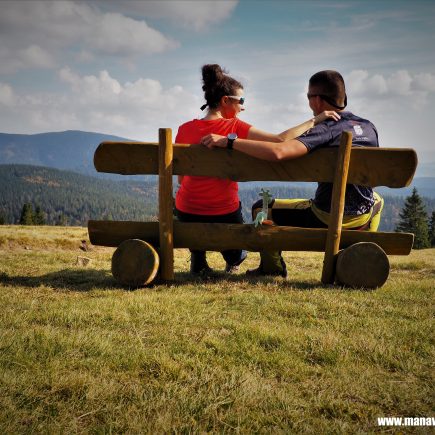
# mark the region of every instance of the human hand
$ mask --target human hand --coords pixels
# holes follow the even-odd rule
[[[333,111],[329,111],[327,110],[322,112],[313,118],[314,124],[315,125],[316,125],[324,121],[329,118],[333,119],[333,120],[337,121],[342,118],[340,116],[337,112]]]
[[[201,144],[209,148],[218,147],[226,148],[228,140],[226,136],[222,136],[217,134],[210,134],[201,138]]]

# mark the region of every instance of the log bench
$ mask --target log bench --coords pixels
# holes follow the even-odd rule
[[[112,259],[112,274],[122,285],[141,286],[151,283],[159,273],[162,281],[174,280],[174,248],[220,251],[229,249],[299,251],[325,252],[321,280],[325,284],[339,284],[354,287],[374,288],[383,285],[389,275],[389,263],[387,255],[408,255],[412,249],[414,234],[408,233],[372,232],[342,229],[342,223],[346,183],[375,187],[382,186],[397,188],[408,186],[411,182],[417,166],[417,154],[411,149],[352,147],[352,132],[343,132],[339,147],[320,149],[296,159],[277,162],[264,161],[237,151],[218,148],[212,149],[192,144],[172,144],[172,129],[159,129],[159,143],[125,142],[104,142],[99,145],[94,156],[95,169],[100,172],[129,175],[146,174],[158,174],[159,196],[159,222],[101,221],[89,220],[88,227],[90,242],[95,245],[117,247]],[[283,226],[261,226],[256,228],[251,224],[185,223],[173,219],[173,175],[189,175],[228,178],[235,181],[276,181],[333,182],[331,220],[327,229],[314,229]]]

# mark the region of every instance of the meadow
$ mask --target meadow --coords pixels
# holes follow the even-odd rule
[[[238,274],[205,281],[189,276],[189,251],[177,249],[175,259],[176,280],[169,285],[157,284],[148,288],[128,289],[118,286],[110,274],[110,260],[114,249],[91,246],[87,253],[79,249],[82,239],[87,239],[87,228],[66,227],[0,226],[0,433],[293,433],[350,434],[383,432],[398,433],[397,428],[377,426],[377,417],[434,417],[434,327],[435,249],[414,251],[407,257],[390,256],[391,276],[382,288],[372,291],[344,289],[320,284],[322,257],[321,253],[285,252],[290,277],[247,279],[243,271],[258,264],[259,254],[251,253]],[[210,253],[210,266],[222,270],[225,264],[218,253]],[[399,433],[428,433],[429,428],[401,427]],[[79,255],[92,259],[86,267],[77,263]]]

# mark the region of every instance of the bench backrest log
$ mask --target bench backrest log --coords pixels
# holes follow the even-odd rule
[[[412,180],[417,166],[417,156],[413,149],[393,149],[361,147],[352,148],[352,132],[343,132],[339,148],[321,149],[297,159],[278,162],[269,162],[252,157],[237,151],[218,148],[211,150],[200,145],[172,144],[172,133],[170,129],[159,129],[159,143],[123,142],[102,142],[94,154],[94,162],[96,171],[128,175],[141,174],[159,174],[159,234],[161,269],[161,277],[165,280],[172,280],[174,275],[173,269],[174,227],[172,212],[172,175],[211,176],[221,178],[228,178],[235,181],[280,181],[333,182],[331,210],[331,220],[325,238],[325,230],[305,230],[316,239],[321,239],[325,252],[322,282],[331,284],[334,279],[334,261],[340,245],[346,183],[375,187],[382,186],[397,188],[408,186]],[[227,224],[224,228],[232,229],[231,225]]]
[[[280,162],[270,162],[258,159],[237,151],[218,148],[212,150],[200,145],[173,144],[173,175],[211,176],[221,178],[228,178],[234,181],[289,181],[312,182],[333,182],[338,148],[320,149],[295,160],[288,160]],[[396,188],[408,186],[412,180],[417,164],[417,156],[413,149],[394,149],[359,147],[352,149],[348,178],[349,183],[374,187],[381,186]],[[98,172],[116,173],[125,175],[148,174],[158,174],[158,153],[159,147],[158,143],[102,142],[94,154],[94,164]]]

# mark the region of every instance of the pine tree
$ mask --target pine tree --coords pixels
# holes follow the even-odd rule
[[[5,218],[3,214],[4,213],[0,213],[0,225],[4,225],[5,223]]]
[[[416,188],[414,188],[411,196],[407,197],[403,208],[399,215],[400,219],[399,223],[396,228],[396,232],[409,232],[415,234],[414,244],[413,249],[422,249],[430,247],[428,223],[428,217],[423,203],[421,198],[418,194]]]
[[[19,222],[20,225],[33,225],[34,223],[34,218],[32,204],[26,202],[23,206]]]
[[[433,211],[431,217],[429,225],[429,236],[431,247],[435,247],[435,211]]]
[[[33,219],[35,225],[44,225],[46,224],[46,220],[45,213],[44,213],[39,205],[37,205],[35,209],[35,211]]]
[[[58,226],[66,226],[67,222],[66,215],[65,217],[64,213],[60,213],[56,221],[55,225]]]

